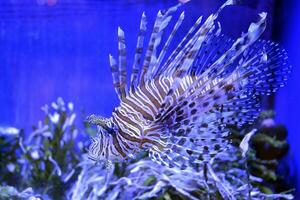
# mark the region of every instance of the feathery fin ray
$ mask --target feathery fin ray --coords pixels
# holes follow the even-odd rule
[[[125,98],[127,93],[127,80],[126,61],[126,52],[125,39],[125,35],[123,30],[119,27],[118,28],[118,45],[119,63],[119,77],[120,85],[121,99]]]
[[[104,129],[110,133],[105,134],[101,131],[101,137],[105,143],[99,148],[95,144],[91,150],[106,149],[114,159],[118,154],[122,158],[133,154],[140,149],[147,149],[151,158],[160,164],[185,170],[194,164],[206,166],[218,153],[227,150],[230,142],[226,139],[230,133],[227,126],[234,125],[239,127],[247,123],[252,123],[257,116],[260,107],[258,96],[270,94],[286,84],[287,79],[290,69],[285,51],[280,49],[277,44],[271,42],[258,40],[266,26],[266,13],[261,13],[258,21],[250,24],[247,32],[235,40],[228,38],[221,34],[221,27],[217,19],[219,14],[226,6],[235,4],[235,0],[227,0],[217,12],[211,15],[202,23],[202,17],[198,18],[194,25],[183,38],[169,57],[164,58],[172,41],[184,18],[184,11],[180,15],[160,51],[158,51],[164,31],[172,19],[171,14],[176,11],[181,4],[176,5],[164,12],[158,11],[142,63],[142,59],[147,21],[144,13],[142,14],[130,82],[130,88],[127,87],[125,34],[119,27],[118,34],[119,57],[118,62],[110,55],[110,63],[115,90],[121,102],[120,106],[113,111],[112,119],[102,120],[106,123]],[[105,153],[101,152],[100,157],[110,158]]]
[[[147,24],[146,16],[144,12],[143,13],[141,18],[140,27],[140,28],[137,41],[136,50],[134,58],[134,63],[132,69],[130,88],[133,92],[137,86],[138,77],[141,64],[141,56],[143,51],[143,47],[145,35],[147,28],[146,26]]]

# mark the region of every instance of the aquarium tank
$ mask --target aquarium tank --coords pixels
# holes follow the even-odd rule
[[[68,199],[72,200],[117,199],[158,199],[162,200],[213,199],[254,199],[300,199],[300,194],[300,157],[298,145],[300,128],[298,116],[300,112],[299,65],[300,2],[295,0],[158,0],[4,0],[0,4],[0,199],[37,200]]]

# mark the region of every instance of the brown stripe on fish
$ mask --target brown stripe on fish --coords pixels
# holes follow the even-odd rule
[[[126,157],[126,154],[125,154],[120,146],[119,142],[115,135],[112,135],[113,140],[113,144],[115,148],[122,157]]]
[[[145,111],[146,110],[140,107],[138,102],[132,101],[127,98],[125,98],[122,103],[127,104],[138,112],[142,114],[142,116],[146,119],[153,120],[153,116],[147,112]]]

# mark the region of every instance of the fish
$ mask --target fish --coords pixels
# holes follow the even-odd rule
[[[158,11],[152,30],[148,32],[146,14],[142,13],[130,78],[127,72],[127,52],[124,32],[119,26],[118,31],[118,60],[113,55],[109,55],[109,59],[114,89],[120,101],[119,107],[114,108],[111,117],[107,118],[93,114],[87,117],[87,122],[98,126],[98,133],[92,140],[88,152],[88,157],[95,162],[101,161],[122,162],[134,157],[139,152],[146,151],[152,160],[164,166],[175,167],[184,170],[196,165],[200,165],[210,162],[214,157],[227,149],[230,144],[230,126],[242,127],[243,125],[253,123],[260,112],[260,96],[265,95],[271,95],[286,84],[291,69],[286,51],[273,42],[259,39],[266,27],[267,13],[263,12],[258,15],[259,19],[255,22],[251,23],[246,33],[242,33],[240,37],[236,39],[230,38],[223,34],[220,24],[217,20],[220,13],[225,7],[236,4],[235,0],[227,0],[219,9],[205,20],[200,16],[173,51],[170,46],[185,18],[183,11],[175,22],[169,34],[166,29],[174,18],[174,14],[183,3],[178,4],[164,11]],[[151,34],[147,45],[145,44],[147,33]],[[163,43],[163,35],[168,36]]]

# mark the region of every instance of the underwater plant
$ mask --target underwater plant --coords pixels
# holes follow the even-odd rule
[[[272,154],[272,160],[262,157],[263,154],[268,156],[268,151],[264,153],[257,151],[257,142],[259,141],[260,148],[264,148],[270,144],[270,135],[274,144],[283,143],[287,144],[285,139],[281,133],[282,128],[272,123],[274,127],[268,134],[265,130],[265,118],[271,120],[274,116],[269,114],[271,112],[262,112],[256,126],[261,127],[254,136],[255,130],[245,135],[245,130],[249,128],[237,129],[236,127],[231,127],[231,137],[232,143],[228,146],[228,150],[216,155],[215,159],[210,161],[211,167],[206,169],[200,166],[196,166],[183,170],[176,168],[171,168],[151,161],[146,153],[140,153],[134,158],[129,159],[125,162],[116,162],[108,167],[106,162],[100,162],[96,165],[84,153],[83,161],[79,164],[81,171],[76,182],[68,193],[68,198],[77,200],[86,199],[97,199],[97,198],[110,199],[212,199],[294,199],[290,193],[293,186],[287,184],[283,185],[284,179],[279,180],[282,188],[276,188],[276,182],[270,182],[269,175],[271,174],[274,178],[282,176],[274,166],[270,167],[270,161],[278,164],[282,158],[288,151],[277,145],[277,154]],[[256,168],[264,169],[264,173],[257,173]],[[274,194],[275,191],[283,193]],[[276,139],[280,137],[280,141]]]
[[[256,139],[262,147],[270,143],[269,136],[265,137],[260,135],[264,133],[277,138],[286,143],[285,139],[280,133],[282,128],[275,128],[267,133],[260,130],[246,141],[244,132],[237,129],[232,130],[234,136],[228,150],[223,152],[210,161],[211,167],[206,169],[199,165],[183,170],[161,165],[149,159],[147,152],[142,152],[125,162],[113,163],[100,162],[96,164],[88,158],[84,146],[76,148],[75,143],[79,143],[73,132],[75,130],[73,105],[66,106],[60,98],[57,102],[52,103],[52,109],[47,106],[43,107],[45,114],[45,121],[29,135],[28,140],[23,141],[24,133],[16,128],[0,128],[1,175],[0,199],[29,199],[33,200],[48,199],[72,199],[76,200],[91,199],[191,199],[244,199],[249,197],[245,194],[250,194],[252,199],[276,199],[281,198],[290,199],[294,198],[289,194],[272,194],[276,192],[285,192],[285,190],[276,190],[275,182],[270,182],[268,177],[269,173],[276,177],[281,177],[274,167],[269,168],[269,162],[263,162],[266,158],[261,156],[261,152],[256,151]],[[272,156],[272,161],[277,163],[288,152],[285,150]],[[81,137],[83,132],[94,134],[93,130],[85,123],[85,131],[78,131]],[[55,149],[56,142],[60,138],[69,138],[60,144],[60,149]],[[256,173],[257,166],[264,169],[264,173]],[[52,161],[46,156],[57,154]],[[293,186],[285,185],[286,191]],[[244,140],[242,150],[239,146]],[[40,153],[32,153],[33,149]],[[73,154],[77,159],[71,159]]]
[[[65,104],[61,98],[58,98],[57,102],[53,102],[50,107],[46,104],[42,109],[45,114],[45,118],[43,122],[41,120],[30,134],[26,135],[21,131],[17,130],[10,140],[7,139],[8,132],[3,140],[4,146],[1,145],[1,174],[0,179],[2,184],[15,186],[19,190],[26,190],[28,194],[28,187],[34,188],[34,192],[45,199],[60,199],[65,196],[65,192],[71,185],[71,180],[76,174],[76,166],[81,158],[82,147],[78,147],[76,140],[78,133],[78,129],[74,126],[74,121],[76,117],[72,103]],[[12,191],[12,197],[19,193],[8,187],[3,187],[1,191]],[[5,146],[9,147],[6,150]],[[1,136],[0,141],[2,142]]]
[[[109,168],[103,163],[96,165],[86,157],[80,164],[82,170],[78,177],[77,182],[68,193],[68,198],[77,200],[86,199],[90,200],[99,198],[108,199],[195,199],[245,199],[249,198],[258,200],[263,199],[293,199],[293,196],[289,194],[282,194],[264,193],[259,190],[259,187],[255,187],[251,184],[260,183],[264,180],[253,175],[249,176],[244,166],[245,159],[241,163],[241,159],[239,148],[233,148],[230,153],[224,154],[220,154],[219,161],[215,161],[213,165],[215,169],[209,168],[206,173],[202,168],[183,170],[176,168],[170,168],[151,161],[147,156],[142,159],[133,159],[126,163],[116,163]],[[229,161],[232,166],[228,165]]]

